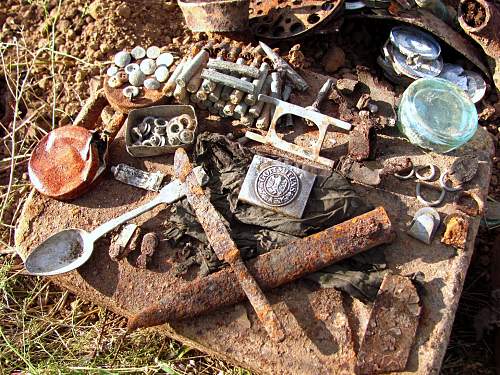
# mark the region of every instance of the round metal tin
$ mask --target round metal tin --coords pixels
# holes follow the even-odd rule
[[[438,42],[428,34],[412,27],[399,26],[393,28],[390,33],[390,39],[393,45],[403,54],[409,57],[416,56],[420,56],[428,60],[433,60],[438,58],[441,52],[441,48]]]
[[[439,75],[443,67],[443,61],[441,56],[434,60],[421,60],[416,62],[414,61],[408,61],[407,56],[404,55],[398,50],[391,45],[387,47],[393,58],[394,63],[394,67],[396,71],[406,75],[414,79],[423,78],[430,78],[435,77]]]

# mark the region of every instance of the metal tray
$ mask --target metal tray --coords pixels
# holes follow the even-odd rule
[[[154,106],[132,110],[129,114],[126,122],[125,131],[125,136],[126,150],[131,156],[138,157],[156,156],[165,154],[174,153],[176,149],[181,148],[187,149],[195,142],[198,129],[198,122],[194,108],[189,105],[160,105],[158,106]],[[195,135],[192,143],[173,146],[169,145],[161,146],[137,146],[133,144],[131,133],[131,129],[142,120],[146,116],[162,117],[168,120],[183,114],[187,114],[193,118],[195,127],[194,130]]]

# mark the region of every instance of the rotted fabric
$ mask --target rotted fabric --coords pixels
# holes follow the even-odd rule
[[[232,238],[240,249],[243,259],[249,259],[284,245],[298,238],[310,235],[368,211],[370,207],[363,202],[346,179],[335,171],[327,176],[318,175],[301,219],[291,218],[264,208],[238,202],[238,194],[254,154],[251,150],[219,134],[203,133],[198,138],[194,153],[194,163],[202,166],[210,176],[210,180],[205,190],[214,206],[224,219]],[[165,235],[179,250],[177,255],[179,262],[174,270],[179,274],[186,272],[191,266],[198,265],[200,277],[226,266],[219,261],[209,245],[205,234],[187,200],[183,198],[171,207],[171,213]],[[361,255],[327,268],[309,278],[324,287],[335,287],[363,300],[374,298],[382,279],[379,274],[385,266],[378,256],[371,262]],[[383,254],[380,250],[372,253]]]

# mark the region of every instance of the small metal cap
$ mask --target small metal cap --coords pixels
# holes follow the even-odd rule
[[[129,83],[132,85],[137,87],[142,86],[146,77],[142,71],[138,70],[133,72],[129,75]]]
[[[131,99],[139,95],[139,88],[137,87],[132,86],[128,86],[124,88],[122,92],[124,96],[128,98],[129,99]]]
[[[154,78],[149,78],[144,81],[144,87],[149,90],[157,90],[160,88],[161,84]]]
[[[130,63],[124,68],[125,72],[129,75],[133,73],[134,72],[138,71],[140,68],[138,64],[136,63]]]
[[[125,51],[121,51],[116,54],[114,58],[115,65],[122,68],[129,64],[131,61],[131,56],[129,53]]]
[[[139,46],[137,46],[133,48],[131,52],[132,57],[137,60],[140,59],[144,58],[146,55],[146,51],[143,47]]]
[[[118,74],[119,68],[115,65],[111,65],[107,70],[106,74],[110,77],[114,76],[117,72]]]
[[[167,67],[171,66],[173,64],[174,60],[174,56],[170,53],[163,53],[159,55],[159,56],[156,60],[156,65],[159,66],[163,65]]]
[[[155,77],[157,81],[161,83],[167,81],[167,80],[169,76],[169,71],[167,67],[165,66],[158,66],[154,74]]]
[[[161,51],[159,47],[155,46],[152,46],[148,48],[146,52],[147,57],[151,59],[155,59],[159,57],[161,53]]]
[[[140,64],[140,70],[146,75],[151,75],[155,72],[156,68],[156,64],[154,60],[147,58],[149,59],[144,59]]]

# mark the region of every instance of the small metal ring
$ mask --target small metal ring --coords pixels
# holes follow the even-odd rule
[[[463,187],[461,184],[455,187],[452,186],[450,187],[446,185],[446,177],[448,176],[449,172],[449,170],[447,170],[441,174],[439,181],[441,187],[445,190],[449,192],[455,192],[459,191],[463,189]]]
[[[415,175],[419,181],[428,181],[433,180],[436,174],[436,167],[432,164],[427,164],[429,165],[420,166],[415,168]],[[420,171],[426,168],[429,167],[430,169],[430,175],[425,177],[419,174],[419,170]]]
[[[412,169],[408,175],[403,175],[396,173],[394,173],[394,176],[401,180],[407,180],[411,178],[415,175],[415,167],[412,167]]]
[[[416,188],[416,196],[419,201],[425,205],[432,207],[438,206],[442,203],[444,199],[446,194],[446,190],[442,188],[441,189],[441,193],[438,199],[434,201],[428,201],[424,199],[421,195],[421,181],[417,181]],[[435,187],[432,185],[426,185],[430,187]]]
[[[194,129],[194,122],[191,116],[187,114],[183,114],[177,117],[177,121],[183,125],[184,127],[184,128],[192,130]]]

